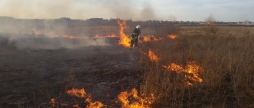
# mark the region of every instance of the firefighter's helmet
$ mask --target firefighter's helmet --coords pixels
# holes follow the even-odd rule
[[[139,25],[137,25],[136,28],[139,29],[142,27]]]

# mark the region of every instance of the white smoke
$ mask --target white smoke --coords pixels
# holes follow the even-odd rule
[[[4,2],[1,2],[0,11],[0,15],[3,16],[10,16],[12,17],[26,19],[26,18],[31,19],[37,19],[35,18],[44,19],[54,19],[64,17],[68,17],[74,19],[85,19],[94,18],[96,17],[109,19],[111,18],[115,18],[135,20],[152,20],[156,19],[156,15],[153,11],[153,7],[147,2],[142,3],[142,5],[135,3],[138,1],[130,0],[102,0],[98,1],[92,0],[81,1],[77,0],[60,0],[62,1],[54,0],[4,0]]]

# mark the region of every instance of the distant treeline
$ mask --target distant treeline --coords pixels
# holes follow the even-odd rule
[[[17,32],[15,31],[21,32],[42,31],[52,31],[62,33],[62,32],[66,33],[67,32],[71,34],[70,32],[76,31],[74,32],[80,32],[80,29],[73,29],[74,28],[86,27],[87,31],[83,30],[82,32],[92,32],[91,26],[95,27],[102,26],[111,26],[118,27],[118,20],[120,19],[113,19],[93,18],[84,20],[82,19],[72,19],[64,17],[57,19],[19,19],[11,17],[1,16],[0,17],[0,32]],[[207,22],[199,21],[165,21],[155,20],[139,21],[125,20],[128,26],[132,28],[136,26],[137,25],[141,25],[142,28],[153,28],[157,29],[161,27],[169,26],[175,24],[175,25],[196,26],[205,25],[206,23]],[[214,24],[220,25],[224,25],[229,26],[227,25],[233,26],[231,25],[237,26],[241,25],[242,26],[253,26],[251,22],[245,22],[248,24],[236,22],[215,22]],[[115,32],[112,30],[110,30],[110,32]]]
[[[9,17],[4,16],[0,16],[0,25],[3,27],[0,27],[0,29],[4,27],[5,26],[9,27],[9,28],[14,26],[16,28],[24,28],[22,27],[37,29],[37,30],[51,27],[60,26],[68,27],[79,26],[118,26],[118,20],[120,19],[113,19],[93,18],[84,20],[80,19],[72,19],[65,17],[64,17],[57,19],[20,19]],[[181,25],[188,25],[192,26],[203,25],[205,24],[205,22],[199,21],[165,21],[155,20],[139,21],[125,20],[128,26],[133,27],[137,25],[141,25],[144,28],[153,28],[157,26],[165,26],[174,24]],[[246,25],[248,26],[252,25],[252,22],[247,22],[247,24],[243,23],[235,22],[215,22],[215,24],[220,25]]]
[[[63,18],[55,19],[18,19],[10,17],[0,17],[0,24],[3,25],[20,25],[35,26],[39,28],[41,27],[48,26],[118,26],[118,20],[120,19],[112,19],[94,18],[84,20],[78,19],[72,19],[64,17]],[[171,23],[173,22],[167,21],[150,20],[148,21],[139,21],[125,20],[128,26],[134,26],[139,24],[140,25],[143,27],[148,27],[155,26],[155,24],[161,24],[166,25]]]

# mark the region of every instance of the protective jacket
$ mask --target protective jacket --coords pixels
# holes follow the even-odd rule
[[[141,33],[140,29],[135,28],[132,33],[131,38],[133,40],[138,39],[138,37]]]

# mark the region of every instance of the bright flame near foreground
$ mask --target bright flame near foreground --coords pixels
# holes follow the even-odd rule
[[[122,92],[118,95],[118,99],[122,104],[122,108],[149,108],[149,104],[150,106],[154,101],[155,100],[153,94],[149,97],[147,97],[143,98],[138,96],[138,90],[137,92],[136,88],[133,88],[129,93],[125,91],[126,92]]]
[[[178,36],[176,35],[171,34],[167,36],[169,37],[167,38],[174,39]]]
[[[148,50],[148,55],[151,61],[153,61],[158,62],[160,59],[157,55],[156,56],[152,50]]]
[[[89,105],[88,104],[87,108],[100,108],[104,106],[104,104],[98,101],[92,102],[91,95],[86,93],[84,89],[85,88],[83,88],[79,90],[80,89],[73,89],[75,88],[72,89],[67,91],[67,95],[68,94],[72,96],[81,97],[79,98],[84,98],[87,103],[88,101]]]
[[[118,24],[120,28],[119,33],[120,31],[120,37],[119,44],[124,45],[122,46],[129,47],[130,45],[130,41],[131,41],[129,37],[129,36],[124,33],[124,30],[127,26],[125,21],[122,21],[122,24],[118,19]]]
[[[183,73],[188,73],[185,76],[189,81],[186,83],[189,85],[193,85],[189,82],[190,81],[195,82],[201,82],[203,81],[201,77],[200,79],[199,73],[204,71],[203,70],[200,66],[197,65],[193,62],[189,62],[185,68],[181,67],[181,66],[174,63],[169,64],[168,66],[163,66],[164,69],[165,67],[165,69],[174,71],[178,73],[185,72]]]

